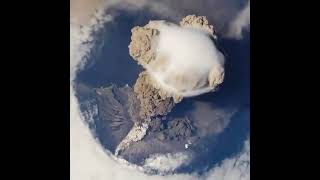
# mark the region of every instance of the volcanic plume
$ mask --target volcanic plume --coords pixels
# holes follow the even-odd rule
[[[212,25],[209,25],[206,17],[202,16],[190,15],[182,19],[179,26],[175,24],[164,21],[151,21],[143,27],[137,26],[132,29],[132,33],[131,42],[129,46],[129,53],[138,63],[144,67],[145,71],[141,72],[134,87],[134,91],[136,92],[142,108],[141,115],[145,117],[157,115],[165,115],[173,107],[171,103],[177,103],[181,101],[183,97],[195,96],[215,90],[216,87],[223,82],[224,76],[224,57],[220,51],[216,48],[214,43],[211,38],[216,38]]]

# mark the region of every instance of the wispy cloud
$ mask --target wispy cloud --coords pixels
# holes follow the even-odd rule
[[[191,14],[202,15],[207,16],[210,22],[214,24],[214,28],[222,35],[231,37],[240,38],[242,29],[247,27],[250,22],[250,1],[244,9],[239,8],[239,4],[245,0],[169,0],[71,0],[71,4],[70,17],[71,21],[78,24],[87,25],[92,19],[93,14],[99,9],[103,9],[107,11],[112,8],[115,8],[127,10],[148,10],[161,17],[179,21],[185,16]]]
[[[170,153],[166,154],[157,154],[153,155],[147,159],[145,160],[144,167],[146,168],[155,169],[161,172],[165,172],[163,173],[169,172],[173,172],[174,170],[182,165],[186,165],[190,162],[192,158],[190,154],[184,153],[177,153],[173,154]]]
[[[250,28],[250,1],[249,1],[243,10],[239,12],[239,13],[233,21],[231,21],[229,28],[228,34],[227,35],[232,38],[239,39],[243,38],[242,37],[243,31],[251,29]]]
[[[249,180],[250,178],[250,141],[249,139],[245,141],[244,147],[241,153],[240,153],[234,157],[223,160],[222,163],[207,173],[207,178],[205,179],[212,180],[217,180],[215,179],[222,180]]]

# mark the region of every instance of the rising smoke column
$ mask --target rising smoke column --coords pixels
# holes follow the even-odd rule
[[[194,96],[213,91],[223,82],[224,76],[224,58],[221,52],[219,52],[210,38],[216,38],[212,25],[209,24],[205,16],[201,16],[189,15],[180,21],[180,26],[172,23],[161,20],[157,21],[151,21],[143,27],[137,26],[132,29],[131,42],[129,46],[129,53],[137,63],[141,65],[145,70],[141,72],[134,86],[134,91],[140,104],[140,110],[139,114],[142,121],[136,123],[128,134],[117,147],[115,153],[117,155],[130,146],[130,144],[141,140],[146,134],[148,128],[148,124],[153,118],[166,115],[171,111],[175,104],[180,102],[185,97]]]
[[[157,104],[162,105],[162,103],[169,105],[171,100],[177,103],[181,101],[183,97],[195,96],[212,91],[223,82],[224,76],[224,57],[216,48],[210,37],[216,38],[213,26],[208,23],[206,17],[202,16],[189,15],[182,19],[180,26],[164,21],[151,21],[143,27],[137,26],[132,29],[132,33],[131,42],[129,46],[129,53],[137,63],[143,66],[145,71],[140,74],[134,89],[141,102],[142,109],[145,107],[153,106],[152,110],[157,108]],[[159,115],[164,115],[168,112],[161,111]],[[148,115],[158,115],[153,112]],[[168,110],[172,108],[170,104]],[[148,96],[144,95],[148,92]]]

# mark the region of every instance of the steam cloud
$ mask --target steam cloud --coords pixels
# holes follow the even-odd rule
[[[162,25],[160,29],[159,43],[157,49],[157,53],[161,58],[157,57],[156,63],[161,64],[162,68],[149,66],[149,71],[158,81],[163,86],[172,91],[184,97],[194,96],[213,90],[216,85],[222,82],[224,75],[224,57],[216,48],[208,36],[199,30],[188,28],[183,28],[175,26]]]

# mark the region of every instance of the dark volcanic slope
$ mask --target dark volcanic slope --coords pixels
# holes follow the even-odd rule
[[[113,152],[119,143],[127,134],[133,126],[133,122],[129,114],[128,108],[129,104],[129,97],[132,92],[131,88],[127,86],[120,88],[116,88],[115,86],[111,86],[107,88],[101,88],[96,90],[98,106],[99,120],[100,124],[106,129],[103,130],[109,141],[103,140],[112,147],[109,148]]]
[[[226,125],[231,115],[226,116],[226,114],[230,114],[218,108],[214,109],[195,103],[195,109],[185,114],[180,114],[170,113],[165,116],[157,116],[152,118],[146,135],[142,140],[132,144],[129,148],[125,149],[120,155],[127,160],[133,163],[142,164],[149,155],[159,153],[174,153],[186,151],[192,152],[199,148],[195,148],[200,143],[202,138],[218,134]],[[90,108],[97,107],[97,114],[92,123],[98,138],[104,147],[114,153],[117,146],[127,134],[130,130],[135,122],[141,122],[139,114],[140,103],[131,87],[127,86],[119,88],[114,85],[104,88],[100,88],[96,89],[87,87],[83,85],[77,86],[78,96],[81,101],[83,112],[90,112]],[[184,146],[189,143],[189,147],[187,150]]]
[[[115,152],[116,147],[127,134],[133,126],[133,120],[131,115],[128,107],[134,107],[131,101],[129,104],[129,98],[133,92],[129,86],[118,88],[113,85],[106,88],[100,88],[96,89],[87,87],[82,84],[77,86],[77,95],[80,101],[81,108],[82,112],[89,112],[95,110],[89,108],[97,107],[97,115],[93,118],[93,122],[88,122],[94,125],[90,126],[94,131],[104,147],[112,152]],[[90,106],[86,105],[90,103]]]

